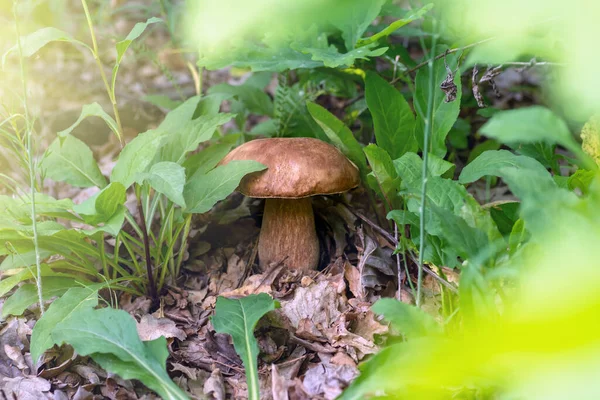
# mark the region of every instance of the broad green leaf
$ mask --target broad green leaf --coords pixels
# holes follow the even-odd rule
[[[163,95],[147,95],[142,97],[142,100],[147,102],[158,107],[163,108],[168,110],[172,110],[176,108],[182,104],[182,101],[172,100],[169,96]]]
[[[186,126],[188,122],[196,117],[195,112],[202,102],[201,96],[193,96],[176,108],[168,113],[157,129],[158,130],[170,132],[176,132]]]
[[[150,168],[149,172],[139,175],[137,183],[141,184],[144,180],[155,190],[160,193],[163,194],[174,203],[182,207],[185,207],[185,201],[183,197],[183,191],[186,180],[185,168],[173,162],[160,162],[155,164]]]
[[[29,283],[21,286],[9,297],[6,300],[2,309],[2,317],[5,318],[10,315],[21,315],[30,306],[38,301],[37,286]],[[77,281],[72,278],[47,276],[42,278],[42,299],[47,300],[53,297],[63,295],[68,289],[78,285]]]
[[[135,320],[125,311],[106,308],[97,310],[81,308],[56,325],[52,333],[52,339],[56,344],[68,343],[82,356],[89,355],[99,361],[110,372],[118,373],[123,379],[137,379],[156,392],[164,399],[187,399],[186,395],[170,379],[165,368],[166,356],[167,352],[163,350],[158,358],[156,347],[166,347],[166,341],[163,336],[152,343],[145,343],[140,340],[137,332]]]
[[[374,144],[370,144],[363,149],[368,160],[372,170],[371,174],[375,179],[377,184],[374,190],[383,195],[385,200],[393,207],[398,207],[400,200],[398,197],[398,192],[400,188],[400,179],[389,155],[386,151]]]
[[[416,151],[418,147],[414,136],[415,122],[415,117],[410,107],[400,92],[386,82],[385,80],[375,73],[369,71],[365,80],[366,84],[365,93],[366,100],[373,119],[375,134],[378,146],[387,151],[393,159],[397,159],[406,153]]]
[[[55,343],[51,334],[56,325],[62,322],[73,314],[81,310],[92,309],[98,305],[98,290],[85,287],[72,287],[62,296],[53,302],[40,319],[36,323],[32,331],[30,348],[32,360],[36,363],[43,352],[52,347]]]
[[[424,336],[442,334],[442,329],[439,323],[430,315],[415,306],[403,303],[397,300],[389,298],[383,298],[374,303],[371,309],[374,313],[383,315],[385,319],[390,322],[393,327],[404,335],[408,339],[412,339]]]
[[[136,39],[144,32],[148,25],[159,22],[163,21],[157,17],[153,17],[144,22],[136,23],[136,24],[124,40],[121,41],[116,44],[117,56],[115,64],[113,68],[112,77],[112,90],[114,91],[116,80],[117,75],[120,64],[125,53],[133,41]]]
[[[0,281],[0,297],[5,295],[7,293],[17,285],[22,282],[33,278],[36,274],[35,268],[26,268],[13,275],[3,277]],[[41,264],[41,272],[43,277],[56,276],[61,276],[61,273],[54,272],[49,268],[47,264]]]
[[[121,228],[124,221],[126,210],[124,204],[126,200],[126,190],[124,186],[117,182],[112,182],[101,191],[88,199],[79,205],[74,206],[74,211],[81,215],[85,223],[97,227],[97,229],[85,232],[90,235],[98,231],[103,231],[116,236]]]
[[[481,127],[480,132],[486,136],[493,138],[505,144],[528,143],[544,142],[549,144],[553,144],[557,143],[567,147],[572,147],[574,142],[566,123],[559,117],[550,110],[541,106],[533,106],[522,108],[498,112],[492,116],[492,118]]]
[[[266,168],[264,165],[255,161],[245,160],[233,161],[224,166],[220,166],[203,175],[199,174],[195,174],[192,180],[188,181],[184,189],[184,197],[187,207],[185,211],[189,213],[204,213],[208,211],[219,201],[224,199],[236,189],[243,177],[249,173],[260,171]]]
[[[420,19],[428,12],[433,8],[433,3],[430,3],[415,11],[411,11],[404,17],[393,22],[381,31],[369,37],[358,41],[357,46],[362,46],[370,44],[375,42],[383,38],[388,36],[400,28],[406,25],[415,20]]]
[[[4,271],[19,268],[32,266],[36,264],[36,251],[30,251],[25,253],[10,254],[6,256],[0,265],[0,271]],[[39,254],[42,261],[52,255],[52,253],[48,251],[44,250],[40,250]]]
[[[210,146],[203,150],[191,156],[183,163],[188,181],[195,179],[193,176],[197,174],[204,175],[215,167],[221,159],[222,159],[227,155],[233,146],[233,143],[219,143]]]
[[[407,185],[413,185],[413,183],[421,180],[422,176],[423,160],[415,153],[410,152],[405,154],[401,157],[393,161],[395,167],[398,174]],[[430,154],[428,158],[428,176],[442,176],[451,169],[454,168],[454,164],[444,160],[432,154]]]
[[[81,45],[92,51],[86,44],[73,38],[67,33],[61,30],[51,27],[47,27],[38,30],[30,34],[20,38],[21,44],[21,50],[24,57],[30,57],[50,42],[54,42],[58,41],[63,42],[68,42]],[[2,61],[2,68],[4,69],[7,56],[12,52],[17,52],[19,46],[15,45],[3,54]]]
[[[394,220],[399,226],[408,225],[412,225],[419,226],[419,217],[413,213],[405,210],[392,210],[387,214],[386,218]]]
[[[232,118],[233,114],[222,114],[212,115],[208,114],[197,118],[176,129],[169,129],[168,134],[161,148],[157,161],[162,162],[173,162],[179,164],[183,163],[187,153],[197,149],[198,145],[203,142],[211,139],[217,128],[227,122]]]
[[[41,165],[47,177],[59,182],[65,182],[78,187],[89,187],[96,186],[101,188],[106,185],[106,180],[102,174],[94,158],[91,150],[85,143],[73,136],[67,134],[56,138],[46,151],[45,156]]]
[[[100,118],[105,121],[108,126],[111,130],[117,137],[117,138],[121,139],[117,124],[111,116],[106,113],[100,104],[95,102],[93,103],[84,105],[80,114],[78,118],[71,126],[64,130],[57,133],[58,137],[65,137],[69,135],[84,119],[91,116],[95,116]]]
[[[235,349],[242,360],[246,371],[246,375],[248,390],[248,399],[259,400],[259,387],[257,363],[257,359],[259,350],[257,342],[253,332],[255,327],[258,322],[266,313],[275,309],[277,304],[268,294],[262,293],[257,295],[251,295],[238,299],[230,299],[219,296],[215,307],[215,313],[211,320],[216,332],[229,334],[232,338]]]
[[[506,169],[512,169],[519,171],[528,171],[536,176],[539,184],[543,184],[548,187],[554,187],[556,186],[549,172],[535,159],[525,156],[518,156],[506,150],[499,150],[495,151],[486,151],[466,166],[462,171],[459,178],[459,182],[463,184],[473,182],[487,175],[498,176],[506,179]]]
[[[377,57],[383,55],[388,49],[387,47],[372,49],[373,45],[367,45],[350,51],[346,53],[340,53],[336,47],[331,45],[325,48],[311,48],[309,47],[300,49],[301,52],[311,54],[311,59],[322,62],[323,66],[330,68],[336,68],[345,66],[349,67],[353,65],[357,59],[367,59],[371,57]]]
[[[342,36],[344,40],[346,49],[350,50],[354,49],[359,39],[364,33],[369,26],[378,15],[385,0],[374,0],[370,1],[354,0],[346,1],[346,6],[340,9],[333,19],[333,24],[342,32]]]
[[[166,130],[156,129],[145,132],[139,135],[126,145],[121,152],[117,162],[111,173],[111,182],[120,182],[124,187],[128,188],[134,183],[137,178],[138,174],[145,172],[153,161],[160,148],[163,141],[168,134]]]
[[[315,103],[307,102],[308,111],[323,130],[331,142],[343,152],[359,169],[362,175],[366,174],[367,168],[365,157],[361,146],[354,136],[349,128],[341,121],[323,107]]]
[[[224,94],[236,98],[243,103],[246,108],[251,112],[260,115],[273,116],[273,103],[269,96],[260,88],[252,86],[247,84],[235,86],[223,83],[211,87],[208,91],[208,94]]]
[[[457,73],[457,62],[459,55],[455,53],[435,61],[433,67],[434,90],[433,93],[433,114],[430,141],[430,149],[431,153],[443,158],[447,151],[445,139],[458,117],[460,109],[461,97],[462,89],[460,77],[460,73]],[[415,129],[415,134],[420,148],[423,150],[424,136],[424,121],[427,111],[427,103],[429,96],[429,68],[421,68],[417,73],[415,80],[414,106],[417,113],[417,123]],[[446,102],[444,92],[440,89],[440,85],[446,78],[448,73],[445,67],[445,62],[454,74],[454,82],[457,87],[457,96],[455,100],[451,102]],[[437,48],[434,54],[441,54],[446,50],[443,48]]]

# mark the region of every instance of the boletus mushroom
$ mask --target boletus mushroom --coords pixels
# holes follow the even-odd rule
[[[318,139],[308,138],[272,138],[252,140],[238,147],[229,153],[219,164],[223,165],[235,160],[255,160],[267,166],[266,170],[249,174],[242,179],[238,190],[246,196],[266,199],[258,246],[258,254],[261,267],[266,268],[272,263],[283,262],[288,268],[308,270],[317,268],[320,254],[314,219],[311,196],[341,193],[358,186],[360,180],[358,168],[335,147]]]

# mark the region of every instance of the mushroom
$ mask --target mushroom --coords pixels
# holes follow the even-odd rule
[[[308,270],[317,268],[319,260],[319,243],[316,231],[311,200],[311,196],[343,193],[359,185],[360,181],[358,168],[335,147],[318,139],[310,138],[273,138],[252,140],[238,147],[229,153],[219,164],[223,165],[235,160],[255,160],[267,166],[266,170],[246,175],[240,183],[238,190],[246,196],[266,199],[263,219],[258,246],[258,253],[261,267],[266,267],[273,263],[283,262],[288,268]]]

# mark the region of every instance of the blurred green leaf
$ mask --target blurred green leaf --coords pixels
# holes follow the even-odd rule
[[[239,161],[233,161],[223,166],[219,166],[205,174],[195,174],[186,184],[184,190],[184,196],[187,207],[185,211],[189,213],[204,213],[208,211],[219,201],[224,199],[236,189],[244,176],[250,173],[260,171],[266,168],[263,164],[249,160],[241,160]]]
[[[267,293],[263,293],[256,295],[251,295],[238,299],[230,299],[220,296],[218,297],[212,322],[216,332],[229,334],[232,338],[235,349],[242,360],[246,371],[246,376],[248,388],[248,398],[255,400],[260,399],[257,360],[259,350],[257,341],[254,335],[254,330],[259,320],[268,312],[276,309],[276,303]]]
[[[453,126],[459,115],[462,92],[462,87],[460,77],[460,73],[457,73],[458,54],[454,53],[446,56],[435,61],[433,67],[433,77],[434,81],[433,102],[432,134],[430,138],[431,153],[443,158],[447,151],[445,141],[447,135]],[[429,96],[429,69],[424,67],[418,70],[415,80],[414,106],[417,113],[417,123],[415,127],[415,136],[421,150],[423,150],[424,130],[424,120],[426,117],[427,107],[427,103]],[[440,88],[440,84],[446,79],[448,72],[445,67],[446,63],[454,75],[453,81],[457,88],[457,94],[456,99],[451,102],[445,102],[445,94]],[[439,47],[435,50],[434,55],[440,54],[444,52],[445,48]]]
[[[52,303],[41,318],[35,324],[32,332],[30,350],[33,362],[36,363],[44,351],[52,347],[55,343],[51,334],[56,325],[68,318],[73,314],[81,310],[94,309],[98,304],[98,290],[86,287],[71,287],[66,293]]]
[[[52,332],[52,339],[56,344],[69,343],[77,353],[83,356],[89,355],[109,372],[116,373],[124,379],[137,379],[156,392],[164,399],[189,399],[182,390],[172,382],[166,371],[166,359],[168,355],[165,338],[162,337],[152,342],[142,342],[138,336],[135,320],[125,311],[106,308],[97,310],[86,308],[81,308],[62,321],[58,323]]]
[[[38,52],[38,51],[49,43],[54,42],[69,42],[75,44],[81,45],[91,51],[91,48],[84,43],[77,40],[67,33],[54,27],[44,27],[30,34],[20,38],[21,44],[21,50],[24,57],[29,57]],[[2,59],[2,67],[4,70],[7,56],[12,52],[18,51],[18,46],[14,45],[3,54]]]
[[[333,17],[333,25],[337,27],[342,33],[346,49],[350,50],[354,49],[357,43],[373,20],[379,15],[382,5],[387,1],[383,0],[361,1],[363,0],[348,0],[345,7],[341,8]]]
[[[273,103],[269,96],[260,88],[246,84],[235,86],[223,83],[209,87],[208,94],[223,94],[237,98],[241,101],[250,112],[260,115],[273,116]]]
[[[362,46],[370,44],[375,42],[390,35],[400,28],[410,23],[411,22],[421,18],[428,12],[433,8],[433,3],[430,3],[417,10],[413,11],[411,10],[407,15],[402,18],[395,21],[390,24],[383,30],[369,37],[358,41],[357,46]]]
[[[102,189],[106,184],[106,180],[102,174],[95,160],[92,152],[86,144],[72,135],[66,134],[56,138],[46,151],[41,167],[44,171],[46,176],[58,182],[65,182],[78,187],[89,187],[96,186]]]
[[[493,138],[505,144],[528,143],[544,142],[548,144],[553,144],[558,143],[568,148],[573,147],[575,142],[565,122],[550,110],[541,106],[533,106],[522,108],[495,113],[489,121],[481,127],[480,132],[486,136]]]
[[[408,340],[424,336],[442,334],[442,328],[438,322],[430,315],[416,307],[390,298],[381,298],[371,308],[374,313],[383,315],[385,319],[390,322],[393,327],[404,335]]]
[[[365,97],[374,122],[375,134],[378,145],[390,154],[393,159],[399,158],[406,153],[416,151],[418,147],[414,134],[415,124],[415,117],[410,107],[400,92],[390,85],[385,80],[375,73],[368,72],[365,82]]]

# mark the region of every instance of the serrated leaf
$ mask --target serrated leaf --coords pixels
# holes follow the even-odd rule
[[[21,50],[24,57],[30,57],[50,42],[60,41],[61,42],[69,42],[81,45],[92,51],[86,44],[75,39],[67,33],[56,28],[50,27],[45,27],[20,38],[21,44]],[[2,68],[4,69],[7,56],[12,52],[18,50],[18,46],[16,44],[3,54],[2,61]]]
[[[37,285],[28,283],[19,287],[11,296],[6,299],[2,309],[2,317],[4,318],[10,315],[20,315],[30,306],[38,301]],[[61,296],[70,288],[78,285],[76,279],[67,277],[47,276],[42,278],[42,299],[47,300],[55,296]]]
[[[117,138],[121,139],[117,124],[113,118],[105,112],[101,105],[95,102],[93,103],[84,105],[80,114],[78,118],[71,126],[64,130],[57,133],[58,137],[65,137],[71,133],[84,119],[91,116],[95,116],[100,118],[105,121],[108,126],[111,130],[117,137]]]
[[[184,197],[187,207],[185,211],[189,213],[203,213],[208,211],[219,201],[224,199],[236,189],[243,177],[249,173],[260,171],[266,168],[263,164],[249,160],[231,161],[226,165],[217,167],[204,175],[196,174],[193,179],[188,181],[184,189]]]
[[[92,309],[98,305],[98,294],[97,289],[82,287],[72,287],[62,296],[53,302],[40,319],[36,323],[32,331],[30,351],[35,364],[43,352],[52,347],[55,343],[51,334],[55,326],[80,310]]]
[[[433,91],[433,112],[430,142],[430,149],[431,153],[443,158],[447,152],[447,148],[445,143],[446,137],[450,131],[458,117],[460,109],[462,87],[460,77],[460,73],[456,73],[458,57],[458,54],[454,53],[435,61],[433,67],[434,90]],[[417,113],[417,123],[415,127],[415,136],[421,150],[423,150],[424,136],[424,121],[426,117],[429,94],[429,68],[421,68],[417,73],[415,80],[414,106]],[[445,62],[455,75],[453,81],[457,87],[457,96],[455,100],[451,102],[445,102],[445,94],[440,88],[440,84],[447,78],[447,71],[445,66]],[[438,48],[433,54],[442,54],[446,49]]]
[[[416,151],[418,147],[414,134],[415,124],[415,117],[410,107],[400,92],[386,82],[385,80],[375,73],[369,71],[365,80],[365,95],[367,103],[373,119],[376,139],[379,146],[387,151],[393,159],[399,158],[406,153]]]
[[[480,132],[484,135],[506,144],[544,142],[550,144],[558,143],[567,147],[572,146],[574,141],[565,122],[550,110],[541,106],[532,106],[513,110],[501,111],[493,115],[491,119],[480,128]]]
[[[359,169],[363,178],[367,171],[367,167],[362,147],[356,139],[349,128],[341,121],[323,107],[315,103],[307,102],[307,107],[310,114],[323,130],[331,142],[355,164]]]
[[[383,315],[385,319],[391,323],[393,327],[404,335],[408,340],[424,336],[433,335],[437,335],[442,333],[442,327],[433,317],[417,307],[403,303],[397,300],[389,298],[382,298],[375,303],[371,308],[374,313]]]
[[[215,314],[212,318],[212,323],[216,332],[229,334],[232,338],[236,351],[242,360],[246,371],[248,390],[248,397],[255,400],[259,400],[259,387],[257,363],[258,351],[258,344],[253,334],[254,329],[260,318],[270,311],[276,309],[276,303],[268,294],[262,293],[257,295],[250,295],[246,297],[238,299],[230,299],[219,296],[215,307]]]
[[[89,187],[96,186],[101,188],[106,186],[106,180],[99,169],[92,152],[88,146],[82,141],[71,135],[66,134],[55,139],[46,151],[45,156],[42,162],[41,166],[44,170],[47,177],[59,182],[65,182],[78,187]]]
[[[160,193],[163,194],[174,203],[182,207],[185,207],[185,201],[183,197],[183,191],[186,180],[186,176],[185,169],[177,163],[171,162],[160,162],[155,164],[150,168],[149,172],[139,175],[137,182],[140,184],[145,181],[155,190]]]
[[[125,311],[108,308],[98,310],[90,309],[80,309],[58,324],[52,332],[52,338],[57,344],[68,343],[81,355],[89,355],[97,358],[100,363],[111,372],[119,373],[124,379],[138,379],[165,399],[187,399],[186,395],[170,379],[165,369],[165,361],[164,350],[158,358],[155,347],[166,347],[166,340],[162,338],[157,339],[155,343],[145,344],[139,338],[136,327],[135,320]]]

